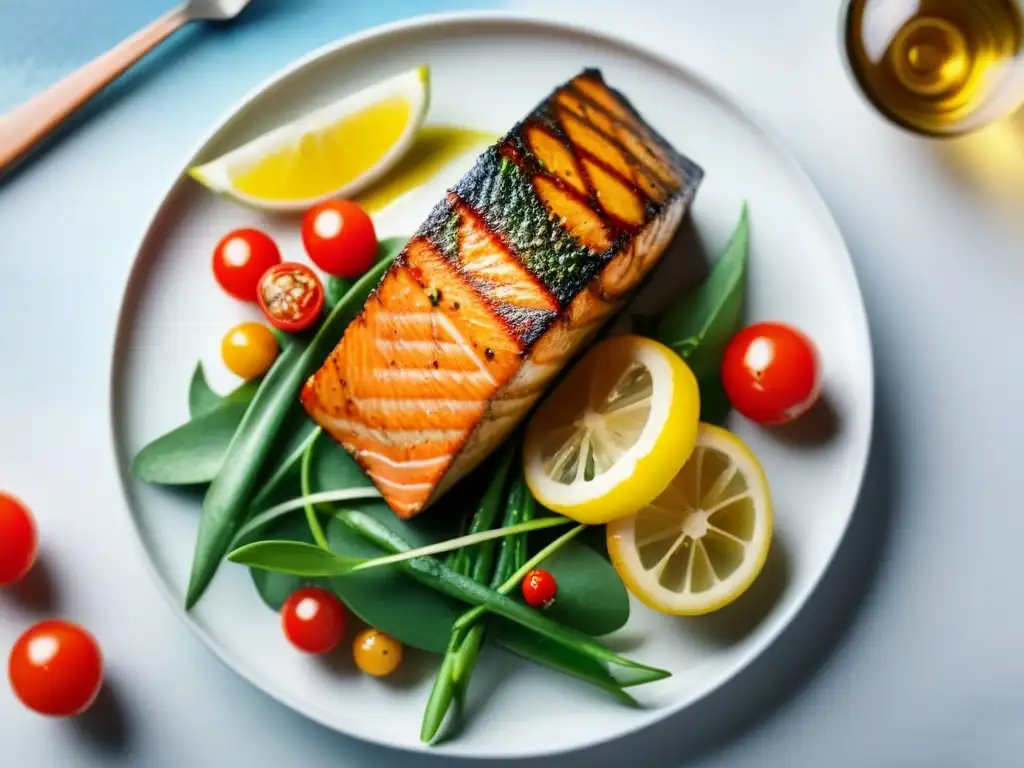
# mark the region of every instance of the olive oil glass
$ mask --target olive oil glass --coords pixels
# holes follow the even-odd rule
[[[842,16],[842,41],[846,62],[856,84],[871,104],[887,119],[911,131],[933,137],[953,136],[976,130],[1014,111],[1024,100],[1024,76],[1022,0],[849,0]]]

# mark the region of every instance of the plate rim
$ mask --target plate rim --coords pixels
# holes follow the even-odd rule
[[[421,14],[366,28],[321,45],[270,74],[225,109],[211,127],[194,144],[162,192],[133,251],[132,264],[123,285],[109,357],[108,413],[111,447],[117,469],[121,497],[149,577],[174,614],[222,664],[265,695],[327,729],[359,741],[412,754],[431,754],[459,759],[504,759],[527,760],[570,753],[593,748],[636,734],[674,716],[705,699],[738,677],[764,655],[803,612],[834,563],[863,495],[867,467],[874,436],[876,401],[875,367],[870,327],[864,297],[848,245],[820,190],[778,134],[747,110],[727,89],[703,73],[635,41],[585,24],[550,18],[531,11],[470,10]],[[849,510],[819,572],[804,587],[776,625],[713,686],[648,712],[626,731],[596,734],[594,739],[572,745],[533,748],[512,754],[467,753],[436,746],[403,744],[344,728],[305,705],[300,698],[261,677],[257,671],[237,661],[230,650],[201,625],[182,607],[151,555],[128,489],[132,481],[119,436],[119,381],[124,359],[119,352],[128,336],[133,290],[144,276],[141,256],[159,232],[168,214],[168,204],[186,179],[186,170],[232,121],[266,92],[313,63],[351,47],[408,32],[449,27],[471,28],[489,24],[498,28],[519,27],[531,32],[550,33],[613,48],[693,83],[727,107],[766,142],[808,195],[808,200],[845,259],[840,259],[858,299],[856,317],[864,343],[863,358],[867,365],[866,430],[862,444],[854,446],[857,477]]]

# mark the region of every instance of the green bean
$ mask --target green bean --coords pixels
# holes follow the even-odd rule
[[[462,698],[457,690],[456,679],[454,672],[455,666],[460,653],[459,649],[465,632],[453,632],[430,693],[421,724],[420,739],[427,744],[433,742],[440,730],[446,715],[450,711],[453,700],[456,705],[456,718],[461,711]]]
[[[556,644],[518,624],[505,621],[491,621],[489,625],[489,630],[494,640],[507,650],[524,658],[580,679],[610,694],[626,705],[637,707],[638,703],[609,673],[605,667],[588,656],[579,653],[570,647]]]
[[[556,552],[570,540],[582,532],[587,527],[581,524],[576,526],[545,547],[532,558],[523,562],[502,584],[491,587],[499,594],[506,595],[518,586],[526,573]],[[453,629],[457,630],[466,628],[483,615],[487,610],[487,606],[479,605],[461,616],[456,622]]]
[[[390,264],[391,259],[382,259],[362,277],[331,312],[308,344],[298,339],[284,348],[258,389],[228,447],[223,466],[206,492],[185,603],[186,610],[194,606],[207,588],[245,517],[278,432],[303,383],[329,354],[349,323],[356,316]]]
[[[622,685],[634,685],[670,677],[669,672],[644,665],[619,656],[584,633],[558,623],[530,608],[449,569],[435,557],[423,556],[401,562],[400,566],[406,573],[425,585],[451,597],[475,606],[485,606],[490,612],[523,626],[559,645],[571,648],[601,664],[615,677],[616,672],[623,677]],[[365,513],[353,510],[338,512],[338,518],[367,540],[386,550],[403,551],[411,548],[398,534]]]
[[[430,743],[437,735],[454,700],[457,715],[461,710],[470,673],[483,641],[483,633],[468,633],[460,631],[452,633],[444,659],[435,679],[421,725],[421,740]],[[516,451],[516,442],[510,441],[500,457],[494,473],[469,525],[469,532],[476,533],[493,528],[505,489],[506,479]],[[448,566],[455,572],[471,578],[477,583],[482,584],[488,581],[493,565],[496,541],[489,541],[472,547],[461,547],[449,561]]]
[[[521,568],[528,558],[528,536],[524,534],[513,537],[513,542],[511,546],[514,548],[513,565],[513,572]],[[536,515],[536,502],[530,490],[526,487],[524,482],[523,508],[520,517],[520,522],[528,522],[534,519]]]
[[[459,710],[468,690],[469,681],[483,645],[486,625],[479,621],[471,625],[459,626],[453,629],[448,651],[435,685],[436,697],[432,692],[421,730],[421,739],[426,742],[432,742],[440,729],[444,717],[453,699]],[[505,580],[510,573],[518,568],[526,555],[525,534],[516,534],[502,540],[496,567],[493,563],[493,546],[487,555],[478,559],[474,566],[472,575],[475,582],[483,584],[491,577],[492,586]],[[507,498],[502,527],[513,526],[534,516],[533,498],[526,486],[521,472],[518,472]]]
[[[506,506],[502,523],[502,528],[517,524],[521,520],[524,507],[524,496],[528,492],[521,472],[518,472],[514,480],[506,502]],[[514,542],[515,537],[508,537],[502,541],[491,581],[492,588],[506,580],[508,576],[515,570],[515,559],[517,552],[517,547]]]
[[[497,521],[498,510],[505,491],[506,480],[516,451],[514,444],[506,447],[500,456],[493,475],[470,526],[470,532],[474,533],[492,529]],[[459,571],[480,583],[485,583],[491,574],[497,541],[490,541],[476,546],[463,548],[458,552],[465,553],[466,571]]]
[[[464,698],[472,670],[475,665],[484,640],[485,626],[481,620],[471,624],[467,622],[465,627],[456,626],[453,630],[453,638],[461,629],[467,632],[461,651],[455,659],[453,672],[455,679],[455,694],[458,699]],[[510,536],[502,540],[502,550],[507,549],[508,553],[501,568],[494,570],[491,585],[494,589],[501,584],[499,577],[507,570],[511,569],[514,573],[505,578],[511,578],[524,564],[528,555],[527,547],[528,535],[524,533]],[[519,472],[516,479],[516,491],[509,515],[517,523],[528,522],[534,518],[536,509],[535,501],[525,482],[523,475]]]
[[[524,625],[500,619],[489,626],[497,641],[508,650],[527,659],[575,677],[609,693],[622,702],[635,707],[636,701],[625,691],[611,674],[604,660],[579,650],[574,645],[554,641]],[[388,535],[386,531],[368,531],[364,521],[340,512],[338,517],[358,534],[390,553],[397,553],[410,549],[411,545],[396,534]],[[667,677],[671,673],[645,668],[654,673],[645,680],[638,680],[637,684]],[[452,686],[454,679],[449,661],[449,670],[441,679],[447,682],[449,695],[455,695]],[[453,654],[446,654],[445,660],[453,659]]]

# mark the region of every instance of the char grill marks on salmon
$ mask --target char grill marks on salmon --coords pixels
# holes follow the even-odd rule
[[[559,371],[621,305],[660,258],[691,203],[702,176],[701,168],[674,150],[596,70],[587,70],[555,91],[505,137],[479,157],[474,167],[436,206],[381,281],[326,362],[305,384],[301,401],[311,417],[355,458],[397,514],[407,518],[421,511],[481,461],[511,433]]]

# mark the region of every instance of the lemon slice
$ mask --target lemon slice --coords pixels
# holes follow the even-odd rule
[[[429,106],[429,69],[424,66],[392,77],[276,128],[234,150],[189,171],[192,176],[211,190],[255,207],[277,211],[296,211],[332,197],[352,197],[390,170],[412,144]]]
[[[767,480],[757,458],[736,435],[717,427],[701,423],[693,455],[669,486],[656,500],[635,515],[615,521],[607,526],[607,543],[611,561],[627,588],[647,606],[659,612],[680,615],[696,615],[713,611],[733,601],[749,587],[763,567],[772,539],[772,508]]]
[[[592,348],[533,415],[524,440],[524,476],[535,498],[548,508],[585,524],[599,524],[634,513],[658,497],[680,470],[694,448],[699,415],[698,382],[685,362],[663,344],[634,335],[613,337]]]

